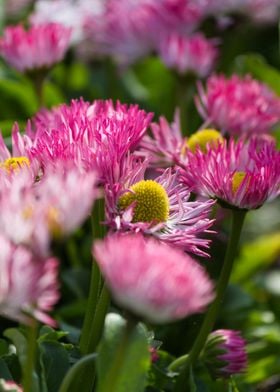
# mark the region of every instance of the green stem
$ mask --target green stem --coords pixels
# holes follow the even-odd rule
[[[91,332],[98,302],[102,285],[103,287],[103,280],[101,276],[99,268],[94,258],[91,271],[91,277],[89,294],[84,321],[81,334],[80,343],[80,349],[83,354],[87,354],[91,352],[89,348],[89,344]],[[100,199],[96,201],[92,214],[91,218],[92,230],[93,238],[103,238],[105,234],[105,226],[101,224],[104,219],[104,199]]]
[[[32,389],[33,370],[36,357],[37,339],[37,334],[38,322],[34,319],[32,323],[33,324],[28,327],[28,336],[27,355],[26,360],[23,371],[23,390],[26,391],[31,391]]]
[[[185,364],[189,356],[189,354],[186,354],[174,360],[168,367],[168,371],[172,372],[177,371],[175,370]]]
[[[180,75],[176,75],[177,77],[176,106],[179,107],[180,113],[180,123],[183,136],[190,134],[190,116],[191,112],[190,110],[190,106],[192,102],[194,93],[194,84],[195,78],[191,75],[186,75],[182,76]]]
[[[185,364],[178,378],[174,391],[177,392],[184,390],[184,386],[188,385],[188,379],[189,367],[195,363],[199,356],[204,346],[208,336],[214,325],[221,305],[223,301],[225,292],[229,281],[233,265],[237,252],[239,240],[246,212],[243,210],[232,210],[232,222],[231,231],[224,262],[219,280],[218,281],[216,292],[216,297],[212,304],[211,304],[205,317],[199,333],[190,352]]]
[[[68,392],[71,390],[71,386],[77,382],[81,375],[81,371],[86,367],[91,364],[95,362],[97,355],[95,352],[94,354],[90,354],[84,357],[77,362],[70,370],[66,375],[60,387],[59,392]]]
[[[96,309],[96,310],[91,328],[88,344],[88,352],[92,352],[96,350],[97,346],[102,335],[103,328],[105,319],[107,312],[110,300],[110,296],[109,292],[107,288],[104,283],[102,290],[101,291],[101,292]]]

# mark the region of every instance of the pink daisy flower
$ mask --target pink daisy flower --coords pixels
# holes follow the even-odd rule
[[[5,236],[0,235],[1,260],[0,265],[1,272],[0,275],[0,312],[2,316],[28,324],[33,316],[40,321],[51,325],[55,325],[54,320],[49,317],[46,313],[52,310],[59,297],[58,290],[58,262],[55,258],[44,259],[40,259],[31,253],[30,249],[21,245],[17,246],[12,243]]]
[[[212,332],[209,336],[204,349],[203,358],[212,375],[216,378],[228,378],[235,374],[242,373],[246,370],[247,365],[246,342],[240,335],[240,331],[228,330],[221,330],[223,329]]]
[[[50,111],[43,111],[36,116],[33,121],[33,130],[30,125],[26,137],[32,145],[29,149],[29,153],[32,158],[41,162],[43,166],[47,165],[51,162],[56,165],[57,160],[72,160],[76,166],[85,170],[95,170],[100,181],[110,181],[113,176],[117,182],[123,161],[129,151],[133,151],[138,145],[151,121],[152,114],[139,109],[138,105],[126,105],[119,102],[115,104],[110,100],[104,101],[85,102],[81,100],[72,102],[70,106],[64,104]]]
[[[189,36],[178,35],[177,33],[172,33],[168,35],[166,34],[160,39],[159,46],[159,54],[162,60],[167,67],[175,69],[178,73],[183,74],[190,72],[195,74],[199,77],[205,77],[213,70],[216,59],[217,59],[218,53],[215,42],[212,40],[206,39],[203,34],[199,33]]]
[[[4,35],[0,41],[0,52],[9,65],[21,72],[26,72],[40,69],[49,68],[56,63],[62,60],[68,48],[71,34],[71,29],[55,23],[51,23],[45,24],[31,26],[29,30],[25,30],[21,25],[7,27],[4,31]]]
[[[205,306],[213,299],[213,287],[202,267],[184,253],[152,239],[146,239],[140,234],[131,234],[129,235],[115,235],[107,237],[104,241],[97,241],[94,246],[93,253],[104,275],[105,280],[115,299],[120,305],[155,323],[163,323],[179,319],[204,310]]]
[[[280,121],[280,99],[265,85],[253,79],[248,74],[244,79],[234,74],[229,80],[222,75],[213,75],[207,81],[205,91],[200,83],[199,88],[199,95],[196,99],[196,104],[199,112],[205,120],[207,125],[211,124],[218,128],[221,132],[232,135],[248,137],[253,134],[260,134],[270,132],[272,127]]]
[[[271,200],[278,196],[280,192],[280,152],[275,149],[275,144],[264,141],[260,144],[257,139],[252,139],[247,143],[241,140],[236,142],[232,139],[228,142],[224,141],[220,143],[215,147],[207,147],[206,153],[198,149],[193,153],[189,150],[187,154],[188,159],[184,169],[181,170],[181,179],[187,186],[191,186],[194,191],[200,195],[217,199],[224,205],[241,209],[252,209],[259,208],[266,201]]]
[[[128,167],[126,171],[126,177],[118,185],[108,184],[105,188],[106,214],[106,223],[114,230],[142,232],[148,235],[151,235],[162,241],[172,244],[189,252],[202,256],[209,256],[203,249],[209,248],[210,239],[200,237],[204,233],[210,233],[209,228],[214,221],[209,218],[210,212],[213,205],[213,201],[199,202],[189,202],[190,192],[178,182],[178,177],[177,173],[172,174],[171,170],[167,169],[163,174],[152,180],[145,180],[144,177],[147,162],[136,162],[136,167]]]

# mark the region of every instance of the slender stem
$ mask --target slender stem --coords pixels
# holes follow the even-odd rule
[[[198,358],[200,353],[204,346],[208,336],[214,326],[218,312],[223,301],[225,292],[229,281],[235,257],[237,253],[238,245],[241,232],[246,212],[243,210],[232,210],[232,222],[231,231],[224,262],[219,280],[218,281],[216,292],[216,297],[212,304],[211,304],[205,317],[199,333],[190,352],[185,365],[178,378],[174,391],[177,392],[184,390],[183,386],[187,384],[189,368]]]
[[[23,390],[26,391],[31,391],[32,387],[33,371],[36,357],[37,339],[37,334],[38,322],[34,319],[32,323],[33,324],[28,327],[28,336],[27,355],[26,360],[23,371]]]
[[[186,354],[174,360],[168,367],[168,371],[172,372],[177,371],[175,370],[185,364],[189,356],[189,354]]]
[[[108,308],[110,300],[110,296],[109,292],[107,288],[104,283],[97,306],[95,314],[91,328],[91,332],[89,337],[88,346],[88,352],[92,352],[96,350],[98,344],[102,334],[105,318]]]
[[[66,375],[60,387],[59,392],[69,392],[71,389],[71,385],[77,381],[80,377],[81,376],[81,372],[86,366],[90,365],[96,361],[97,355],[98,354],[94,353],[86,356],[79,360],[71,369]]]
[[[176,102],[176,106],[178,106],[180,110],[180,122],[182,134],[186,136],[186,135],[190,134],[190,105],[192,101],[194,92],[194,77],[191,75],[187,75],[183,76],[177,75],[177,81]]]
[[[91,333],[93,318],[94,320],[95,311],[97,306],[99,294],[100,274],[99,268],[95,260],[93,260],[92,270],[91,275],[90,289],[89,296],[87,304],[86,312],[82,329],[80,343],[80,350],[84,355],[90,352],[88,349],[89,338]]]
[[[45,76],[46,76],[45,72],[37,71],[31,77],[31,79],[33,83],[35,92],[37,97],[38,103],[38,108],[41,109],[44,105],[44,88]]]

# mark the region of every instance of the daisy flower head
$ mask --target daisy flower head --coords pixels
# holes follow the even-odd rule
[[[200,195],[216,199],[224,206],[230,208],[234,208],[247,210],[261,207],[264,202],[276,198],[280,192],[280,152],[276,150],[275,144],[264,140],[260,144],[258,140],[253,138],[247,142],[240,140],[236,142],[232,139],[220,143],[215,147],[207,147],[206,153],[197,147],[196,152],[187,151],[187,160],[184,168],[180,170],[181,174],[181,180],[188,186],[192,187],[193,191]]]
[[[209,233],[209,227],[213,224],[213,220],[208,218],[214,201],[198,202],[189,202],[190,191],[178,181],[178,173],[172,173],[171,169],[167,169],[163,174],[151,180],[144,177],[145,170],[138,171],[138,176],[133,176],[128,179],[127,183],[118,188],[119,192],[115,194],[115,199],[111,198],[111,202],[110,215],[107,215],[107,222],[113,230],[142,232],[148,235],[152,235],[162,241],[172,244],[189,252],[202,256],[209,256],[205,251],[209,246],[210,240],[200,236],[204,233]],[[106,198],[106,187],[105,189],[105,200]]]
[[[204,349],[203,356],[204,361],[211,373],[216,378],[228,378],[236,374],[245,372],[247,365],[246,342],[240,335],[240,331],[230,330],[225,330],[221,329],[213,332],[209,335]]]
[[[30,323],[32,316],[40,321],[52,325],[56,324],[46,313],[52,310],[59,297],[58,288],[58,261],[53,258],[42,259],[32,253],[30,249],[22,245],[14,245],[6,236],[0,235],[1,256],[0,254],[1,261],[0,288],[0,312],[2,316],[25,323]]]
[[[138,315],[142,316],[155,323],[163,323],[179,319],[204,310],[205,306],[213,299],[213,286],[202,267],[189,256],[179,250],[150,238],[145,238],[140,234],[131,234],[116,234],[108,237],[103,241],[96,242],[93,249],[93,254],[103,273],[107,284],[118,304]]]
[[[196,99],[196,104],[199,112],[207,124],[219,128],[223,134],[235,136],[243,136],[248,137],[255,134],[260,134],[269,133],[273,127],[280,121],[280,99],[264,84],[255,80],[250,76],[241,77],[234,75],[228,79],[222,75],[213,75],[208,78],[205,89],[203,89],[202,84],[197,85],[199,93]]]
[[[27,30],[21,25],[7,27],[4,31],[4,35],[0,40],[0,53],[7,63],[16,69],[21,72],[28,72],[36,70],[48,69],[56,63],[62,60],[68,48],[71,34],[71,29],[57,23],[48,23],[46,24],[33,25]]]

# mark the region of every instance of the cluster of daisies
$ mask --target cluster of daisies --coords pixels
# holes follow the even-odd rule
[[[271,132],[280,119],[280,100],[264,85],[248,76],[241,78],[235,75],[228,79],[221,74],[208,77],[205,88],[199,86],[196,103],[204,122],[200,130],[188,138],[182,135],[177,113],[172,124],[162,117],[158,123],[152,121],[153,115],[135,106],[109,100],[88,102],[82,99],[48,110],[42,109],[29,121],[22,135],[15,125],[12,134],[12,153],[0,139],[0,226],[1,230],[0,283],[0,314],[27,324],[33,317],[55,326],[55,322],[49,315],[59,297],[58,271],[59,261],[51,255],[52,239],[70,235],[90,216],[96,199],[105,199],[104,224],[108,230],[106,238],[94,242],[92,251],[115,301],[122,307],[154,323],[163,323],[179,319],[204,310],[215,296],[213,284],[202,267],[193,257],[207,257],[214,222],[212,208],[217,201],[226,208],[247,210],[259,208],[268,200],[276,198],[280,192],[280,155]],[[33,26],[28,32],[19,26],[7,28],[0,42],[0,53],[10,65],[27,73],[45,70],[63,58],[69,44],[71,29],[55,23]],[[222,344],[226,345],[231,338],[237,347],[245,346],[238,335],[222,331]],[[246,359],[244,350],[239,350],[238,363],[235,372],[243,369]],[[171,11],[168,23],[178,23]],[[226,366],[223,372],[230,374],[231,370]],[[147,6],[152,7],[152,2],[147,1]]]

